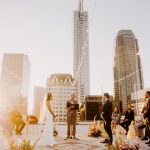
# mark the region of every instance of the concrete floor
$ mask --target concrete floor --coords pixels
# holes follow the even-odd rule
[[[57,129],[59,133],[60,134],[56,137],[56,141],[57,143],[55,146],[51,147],[36,147],[36,150],[104,150],[106,149],[105,145],[99,142],[103,140],[102,136],[101,138],[91,138],[87,136],[88,132],[88,124],[90,123],[85,123],[87,124],[81,124],[77,125],[77,132],[76,137],[80,138],[78,139],[80,140],[69,140],[65,141],[64,138],[66,137],[66,133],[67,127],[66,129],[66,124],[61,124],[57,125]],[[41,127],[40,126],[36,127],[34,126],[30,126],[29,128],[31,143],[34,143],[39,136],[41,129]],[[7,143],[5,139],[0,136],[0,150],[7,150]],[[141,145],[141,150],[150,150],[150,148],[146,145],[143,143],[146,141],[142,142],[139,138],[139,141]],[[18,136],[16,137],[17,141],[21,141],[22,140],[26,137],[25,130],[22,136]],[[114,142],[115,140],[115,135],[114,137]],[[122,137],[125,139],[125,136]]]

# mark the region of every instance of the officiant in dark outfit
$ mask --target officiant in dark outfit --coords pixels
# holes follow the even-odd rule
[[[71,139],[76,139],[78,140],[75,135],[76,135],[76,123],[77,111],[79,108],[79,106],[77,100],[75,100],[76,98],[75,94],[73,94],[72,93],[71,98],[68,102],[67,100],[67,107],[66,105],[67,111],[67,129],[68,127],[67,132],[67,138],[64,140]]]

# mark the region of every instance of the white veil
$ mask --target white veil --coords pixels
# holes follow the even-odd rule
[[[40,114],[39,123],[40,124],[44,124],[46,120],[46,116],[47,108],[46,104],[47,100],[47,93],[44,98],[41,110]]]

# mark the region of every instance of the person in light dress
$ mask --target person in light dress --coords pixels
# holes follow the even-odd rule
[[[43,101],[43,105],[41,110],[39,122],[41,124],[45,124],[44,128],[41,131],[41,135],[37,143],[38,146],[52,146],[56,144],[56,143],[53,133],[54,125],[53,121],[56,117],[56,116],[53,112],[51,106],[52,97],[51,93],[48,93],[45,97]]]

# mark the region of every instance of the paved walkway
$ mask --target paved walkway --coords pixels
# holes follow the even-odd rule
[[[56,138],[56,140],[57,144],[55,146],[51,147],[37,147],[36,150],[106,150],[106,149],[105,145],[100,143],[101,140],[103,140],[103,138],[91,138],[87,136],[88,130],[88,125],[77,125],[77,138],[78,136],[79,140],[64,140],[64,139],[66,136],[66,125],[58,125],[57,129],[58,129],[59,134]],[[34,143],[39,135],[40,131],[40,128],[33,128],[32,126],[30,133],[31,133],[30,136],[31,142]],[[8,150],[6,141],[0,137],[0,150]],[[141,146],[141,150],[150,150],[150,148],[142,142],[139,139]],[[15,138],[19,141],[20,141],[24,139],[25,137],[25,133],[21,136]],[[115,135],[114,137],[114,142],[115,140]]]

